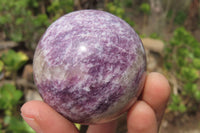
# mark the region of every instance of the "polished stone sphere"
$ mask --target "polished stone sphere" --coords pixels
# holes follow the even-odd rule
[[[146,61],[145,52],[141,40],[131,26],[121,19],[107,12],[95,10],[82,10],[70,13],[63,16],[50,25],[40,40],[35,52],[33,65],[34,73],[34,80],[40,94],[45,102],[62,115],[69,120],[73,122],[85,124],[95,124],[107,122],[117,118],[121,114],[129,109],[133,105],[143,88],[145,79]]]

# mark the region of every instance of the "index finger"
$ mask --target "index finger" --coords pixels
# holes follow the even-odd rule
[[[145,84],[143,93],[141,97],[141,100],[145,101],[148,105],[152,107],[152,108],[155,112],[158,123],[159,125],[160,123],[163,115],[170,95],[170,87],[168,81],[163,75],[159,73],[153,72],[154,73],[150,73],[147,77],[146,82]]]

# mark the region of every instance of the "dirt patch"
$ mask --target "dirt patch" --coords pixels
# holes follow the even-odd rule
[[[171,116],[170,115],[172,114],[166,114],[161,126],[160,131],[160,133],[200,133],[200,112],[198,112],[198,114],[190,116],[186,115],[180,116],[173,120],[169,120]]]

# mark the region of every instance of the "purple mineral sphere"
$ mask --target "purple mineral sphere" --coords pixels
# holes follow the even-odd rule
[[[81,11],[76,11],[63,16],[50,25],[41,39],[36,49],[34,57],[34,77],[35,83],[44,101],[61,114],[68,119],[73,122],[85,124],[95,124],[107,122],[117,118],[121,114],[129,109],[137,99],[143,87],[145,79],[146,61],[145,52],[141,40],[134,30],[123,20],[107,12],[95,10],[83,10]]]

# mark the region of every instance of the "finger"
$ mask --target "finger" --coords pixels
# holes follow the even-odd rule
[[[115,133],[116,131],[117,123],[116,119],[115,121],[112,121],[104,124],[94,125],[90,125],[87,131],[87,133]]]
[[[157,133],[157,122],[154,110],[146,103],[143,101],[137,101],[134,105],[129,111],[127,117],[127,123],[128,133]]]
[[[150,73],[147,77],[143,92],[141,99],[142,100],[144,101],[152,107],[156,114],[156,117],[158,121],[158,124],[160,124],[165,109],[170,95],[170,87],[168,81],[163,75],[159,74],[160,73],[152,72],[154,73]]]
[[[74,125],[69,121],[62,116],[51,108],[50,106],[45,103],[41,101],[31,101],[24,104],[21,109],[21,114],[25,121],[38,133],[78,133],[78,132]]]

